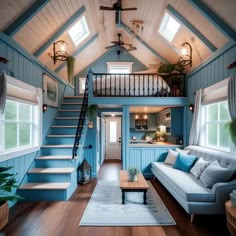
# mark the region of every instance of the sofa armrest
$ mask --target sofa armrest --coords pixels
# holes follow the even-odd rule
[[[221,183],[217,183],[213,186],[212,191],[215,192],[216,198],[216,202],[222,202],[222,201],[224,202],[230,198],[230,194],[235,188],[236,190],[236,178],[235,180],[228,182]]]

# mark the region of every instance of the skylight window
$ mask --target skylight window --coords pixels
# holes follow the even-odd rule
[[[159,30],[160,33],[170,42],[172,41],[178,30],[180,26],[180,24],[172,17],[167,13],[165,13],[165,14],[160,27]]]
[[[89,34],[87,23],[84,15],[77,23],[68,30],[68,32],[71,38],[75,45],[76,46],[84,40]]]

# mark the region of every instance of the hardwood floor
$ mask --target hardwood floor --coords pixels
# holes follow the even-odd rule
[[[0,235],[25,236],[109,236],[178,236],[182,235],[191,236],[225,236],[229,235],[226,227],[225,216],[196,216],[194,224],[190,224],[190,217],[166,190],[161,184],[153,180],[151,182],[177,223],[177,226],[167,226],[159,227],[155,226],[149,227],[97,227],[79,227],[79,223],[88,202],[98,180],[95,180],[84,186],[79,186],[71,197],[69,201],[64,202],[60,201],[56,202],[35,202],[19,203],[10,209],[9,224],[0,233]],[[99,171],[98,179],[107,180],[118,180],[121,166],[119,162],[106,162]]]

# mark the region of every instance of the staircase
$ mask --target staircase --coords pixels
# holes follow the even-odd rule
[[[80,160],[83,155],[83,149],[82,147],[84,143],[87,130],[87,120],[85,120],[84,126],[80,141],[77,158],[72,161],[72,152],[74,145],[75,136],[81,108],[83,100],[83,97],[77,96],[72,97],[65,97],[58,112],[53,125],[50,128],[49,133],[46,138],[43,145],[41,147],[40,155],[36,158],[32,168],[27,173],[27,175],[24,181],[26,183],[21,185],[18,189],[19,194],[27,201],[50,201],[67,200],[77,187],[77,167],[81,160]]]

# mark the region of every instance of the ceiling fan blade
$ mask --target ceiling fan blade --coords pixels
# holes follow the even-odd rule
[[[124,11],[128,11],[133,10],[137,10],[137,8],[124,8],[119,10]]]
[[[112,7],[100,6],[100,10],[104,10],[113,11],[116,10]]]
[[[131,47],[126,50],[128,51],[132,51],[138,49],[135,47],[131,46]]]
[[[120,43],[117,41],[111,41],[111,43],[116,44]]]
[[[117,46],[118,45],[113,45],[105,47],[105,49],[109,49]]]

